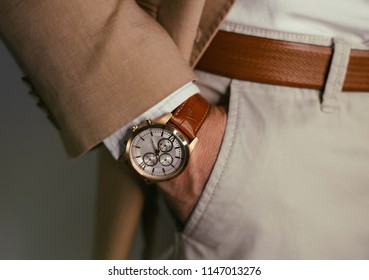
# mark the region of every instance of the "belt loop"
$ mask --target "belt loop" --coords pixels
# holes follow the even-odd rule
[[[333,41],[334,44],[332,61],[331,62],[329,71],[322,96],[321,110],[326,113],[337,113],[339,109],[338,96],[342,91],[343,86],[345,79],[350,56],[351,47],[349,42],[341,38],[334,38]]]

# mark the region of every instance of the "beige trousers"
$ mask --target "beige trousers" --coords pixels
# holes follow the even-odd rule
[[[260,84],[252,82],[226,79],[199,73],[201,90],[204,94],[223,90],[230,84],[230,97],[227,127],[218,159],[202,196],[183,231],[177,232],[171,253],[173,258],[198,259],[369,259],[369,93],[346,93],[341,91],[351,44],[343,40],[252,30],[235,26],[233,31],[300,42],[335,45],[335,52],[324,93],[312,90]]]

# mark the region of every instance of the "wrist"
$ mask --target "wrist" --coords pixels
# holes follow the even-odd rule
[[[210,175],[216,161],[223,137],[227,119],[224,107],[210,107],[209,113],[202,127],[198,133],[198,141],[195,148],[192,153],[187,167],[185,171],[177,177],[168,181],[157,183],[163,192],[168,202],[179,219],[180,221],[185,222],[195,206],[199,198]]]

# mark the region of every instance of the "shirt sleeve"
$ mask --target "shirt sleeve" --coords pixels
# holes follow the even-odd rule
[[[113,134],[106,138],[103,142],[115,159],[119,159],[124,151],[125,147],[123,140],[126,136],[129,129],[133,126],[138,125],[143,122],[147,119],[156,119],[169,112],[171,112],[187,99],[193,95],[200,92],[199,88],[192,82],[189,82],[177,90],[160,102],[135,119],[130,123],[120,129]]]

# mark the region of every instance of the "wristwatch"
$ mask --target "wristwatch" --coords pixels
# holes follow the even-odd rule
[[[189,161],[191,153],[195,146],[198,139],[196,135],[207,117],[210,107],[207,101],[199,94],[195,94],[188,99],[172,112],[167,114],[156,120],[148,120],[141,125],[132,127],[131,134],[126,142],[126,147],[123,157],[136,172],[145,179],[146,182],[156,182],[169,180],[181,174],[186,167]]]

